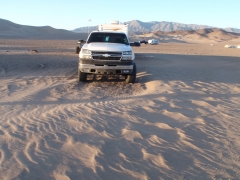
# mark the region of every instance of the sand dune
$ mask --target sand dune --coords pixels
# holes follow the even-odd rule
[[[228,41],[236,39],[239,41],[240,35],[239,33],[228,32],[222,29],[214,28],[204,28],[206,29],[192,30],[180,30],[168,32],[165,32],[159,31],[151,34],[141,35],[141,37],[151,37],[158,38],[162,39],[171,38],[179,39],[187,41],[191,40],[192,41],[200,41],[198,40],[205,41],[216,41],[214,42]]]
[[[0,40],[0,175],[0,179],[55,179],[59,180],[76,179],[240,179],[240,144],[239,140],[240,94],[240,70],[239,49],[224,49],[222,45],[210,46],[205,44],[169,43],[154,46],[146,45],[136,48],[137,80],[136,84],[126,84],[123,80],[113,77],[109,79],[98,77],[93,81],[77,83],[77,67],[78,57],[74,53],[75,41],[62,41]],[[38,53],[27,50],[37,49]]]

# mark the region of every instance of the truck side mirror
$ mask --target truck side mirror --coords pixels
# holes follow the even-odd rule
[[[84,40],[78,40],[78,44],[85,43],[87,42]]]

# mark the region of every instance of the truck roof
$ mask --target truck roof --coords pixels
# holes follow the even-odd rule
[[[93,31],[90,33],[95,33],[93,32],[100,33],[117,33],[126,34],[124,32],[120,31]]]

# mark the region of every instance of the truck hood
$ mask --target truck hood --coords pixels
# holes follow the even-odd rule
[[[91,51],[96,51],[94,50],[101,51],[132,51],[132,49],[130,45],[121,44],[113,43],[91,43],[89,44],[84,44],[83,49],[89,49]]]

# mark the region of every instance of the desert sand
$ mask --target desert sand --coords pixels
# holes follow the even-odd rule
[[[14,40],[0,39],[0,179],[5,180],[13,179],[18,180],[29,179],[49,180],[102,179],[106,180],[119,179],[174,179],[189,180],[240,179],[240,78],[240,49],[226,49],[223,45],[233,43],[240,44],[239,42],[188,42],[166,41],[157,45],[145,45],[133,48],[136,54],[137,74],[136,84],[127,84],[120,78],[113,77],[107,78],[98,77],[87,82],[77,82],[78,55],[74,54],[74,49],[78,42],[70,40]]]

